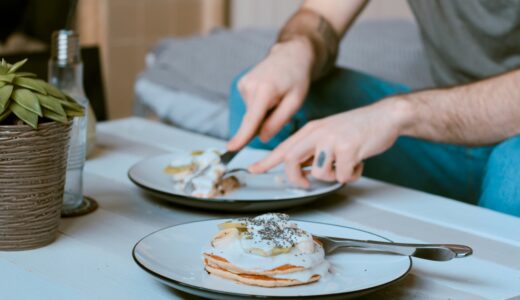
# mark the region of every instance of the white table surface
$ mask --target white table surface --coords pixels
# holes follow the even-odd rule
[[[174,149],[192,150],[225,145],[222,141],[190,133],[168,126],[136,118],[98,124],[97,146],[85,169],[85,193],[97,199],[100,206],[96,212],[86,216],[62,220],[57,240],[49,246],[34,250],[15,252],[0,252],[0,299],[169,299],[192,298],[159,283],[136,265],[131,256],[131,248],[141,237],[160,228],[189,221],[232,216],[208,211],[198,211],[154,200],[144,195],[127,179],[127,169],[145,157],[169,152]],[[444,198],[363,178],[335,195],[302,207],[287,211],[295,218],[347,225],[372,231],[392,239],[405,242],[458,243],[470,245],[475,250],[472,257],[440,263],[414,259],[412,271],[403,281],[364,298],[369,299],[393,298],[398,299],[503,299],[520,297],[520,219]]]

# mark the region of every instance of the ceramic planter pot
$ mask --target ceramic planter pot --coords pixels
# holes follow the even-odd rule
[[[50,243],[55,240],[59,224],[62,205],[67,162],[67,155],[71,124],[63,124],[55,122],[41,123],[36,130],[26,125],[0,125],[0,250],[21,250],[41,247]]]

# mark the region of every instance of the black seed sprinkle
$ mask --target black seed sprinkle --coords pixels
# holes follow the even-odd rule
[[[247,226],[247,235],[256,240],[264,240],[269,245],[273,245],[278,248],[289,248],[294,246],[298,240],[298,238],[307,235],[304,231],[298,228],[290,226],[288,215],[279,213],[271,213],[252,218],[240,218],[233,221]]]

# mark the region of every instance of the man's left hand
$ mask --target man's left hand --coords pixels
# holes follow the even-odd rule
[[[336,181],[342,183],[349,183],[361,177],[364,159],[384,152],[392,146],[401,133],[410,113],[409,105],[404,101],[394,98],[390,98],[371,105],[310,122],[280,145],[268,156],[250,167],[250,171],[254,173],[263,173],[284,162],[286,173],[290,181],[300,187],[308,188],[311,184],[302,171],[302,166],[312,159],[313,163],[311,174],[317,179],[325,181]]]

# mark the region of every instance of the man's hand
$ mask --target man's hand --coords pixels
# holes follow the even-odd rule
[[[245,102],[246,111],[239,130],[232,140],[228,144],[228,150],[237,150],[245,146],[254,135],[259,133],[260,139],[265,142],[272,138],[290,119],[298,111],[310,86],[312,62],[313,62],[311,45],[305,38],[301,38],[277,44],[273,47],[268,56],[238,82],[238,88]],[[269,116],[265,117],[269,111]]]
[[[337,52],[339,39],[355,19],[368,0],[306,0],[295,14],[289,19],[280,32],[278,38],[278,43],[274,45],[266,58],[238,82],[238,89],[246,104],[246,111],[239,129],[237,133],[227,145],[228,150],[237,150],[245,146],[258,133],[261,140],[267,142],[289,121],[292,116],[301,106],[311,81],[320,78],[333,68]]]
[[[390,98],[375,104],[336,115],[319,120],[310,122],[299,131],[276,148],[270,155],[250,167],[250,171],[257,173],[265,172],[283,162],[290,181],[297,185],[305,188],[309,187],[309,182],[302,172],[302,165],[313,157],[312,175],[318,179],[326,181],[335,181],[346,183],[356,180],[362,174],[362,161],[367,158],[381,153],[390,148],[394,143],[407,123],[410,115],[408,103],[397,99]]]

